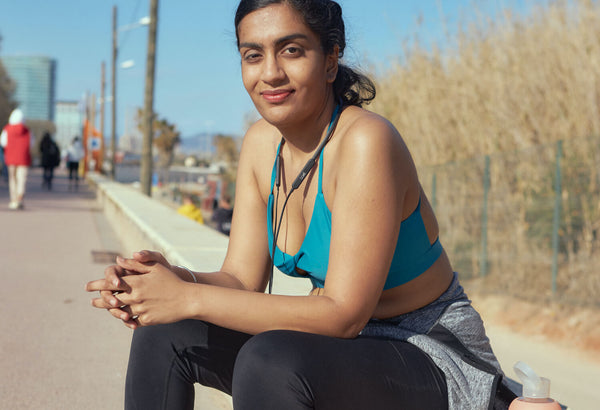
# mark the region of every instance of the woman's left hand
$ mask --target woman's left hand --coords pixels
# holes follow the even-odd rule
[[[129,320],[124,321],[125,325],[133,329],[142,326],[174,322],[185,319],[185,304],[182,298],[183,289],[186,285],[185,281],[181,280],[176,274],[160,263],[143,263],[133,259],[118,259],[118,265],[125,270],[140,273],[135,275],[128,275],[121,277],[121,284],[118,289],[108,289],[111,285],[102,280],[91,282],[87,285],[87,291],[98,291],[113,290],[121,306],[120,310],[125,312],[130,316]],[[107,308],[105,301],[101,298],[92,299],[92,305],[99,308]]]

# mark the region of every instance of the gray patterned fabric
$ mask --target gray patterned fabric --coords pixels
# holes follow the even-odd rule
[[[388,338],[396,340],[404,340],[418,347],[430,356],[435,363],[445,374],[447,383],[449,409],[458,410],[492,409],[497,384],[503,375],[500,365],[494,355],[480,316],[471,305],[455,273],[451,285],[437,300],[418,310],[392,318],[383,320],[371,319],[360,335]]]

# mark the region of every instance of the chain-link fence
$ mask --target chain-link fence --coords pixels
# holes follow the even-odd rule
[[[600,137],[571,139],[516,152],[487,156],[467,161],[420,168],[419,173],[423,186],[436,212],[440,226],[440,236],[455,270],[465,279],[478,278],[485,291],[502,292],[530,299],[553,299],[575,304],[600,305]]]

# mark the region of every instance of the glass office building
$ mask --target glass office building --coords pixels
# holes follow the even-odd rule
[[[54,121],[55,95],[56,61],[48,57],[40,56],[3,56],[2,61],[9,76],[13,79],[16,84],[16,90],[14,98],[18,105],[23,111],[26,119],[45,120]]]
[[[82,137],[83,113],[79,102],[75,101],[57,101],[55,109],[55,122],[56,127],[55,140],[62,149],[66,148],[75,136]]]

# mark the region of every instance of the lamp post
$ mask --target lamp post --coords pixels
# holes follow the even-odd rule
[[[116,68],[118,52],[118,31],[127,31],[141,26],[150,24],[150,17],[147,16],[142,18],[137,22],[121,27],[117,30],[117,5],[113,6],[112,19],[112,65],[111,69],[112,73],[111,86],[112,101],[111,116],[111,142],[110,147],[111,151],[110,168],[110,175],[111,179],[115,180],[116,148],[116,109],[117,105],[116,90]],[[133,65],[131,61],[127,61],[128,65],[123,68],[128,68]]]
[[[115,180],[115,169],[116,147],[116,73],[117,45],[117,8],[114,4],[112,15],[112,54],[111,87],[112,100],[111,111],[111,142],[110,147],[111,151],[110,168],[110,175],[111,179]]]
[[[143,137],[140,176],[140,180],[142,192],[147,196],[151,196],[152,180],[152,171],[153,167],[152,160],[153,124],[154,115],[153,110],[154,85],[155,77],[156,49],[157,22],[158,14],[158,0],[150,0],[150,22],[148,34],[148,48],[146,66],[145,91],[144,98],[143,128],[144,132]]]

